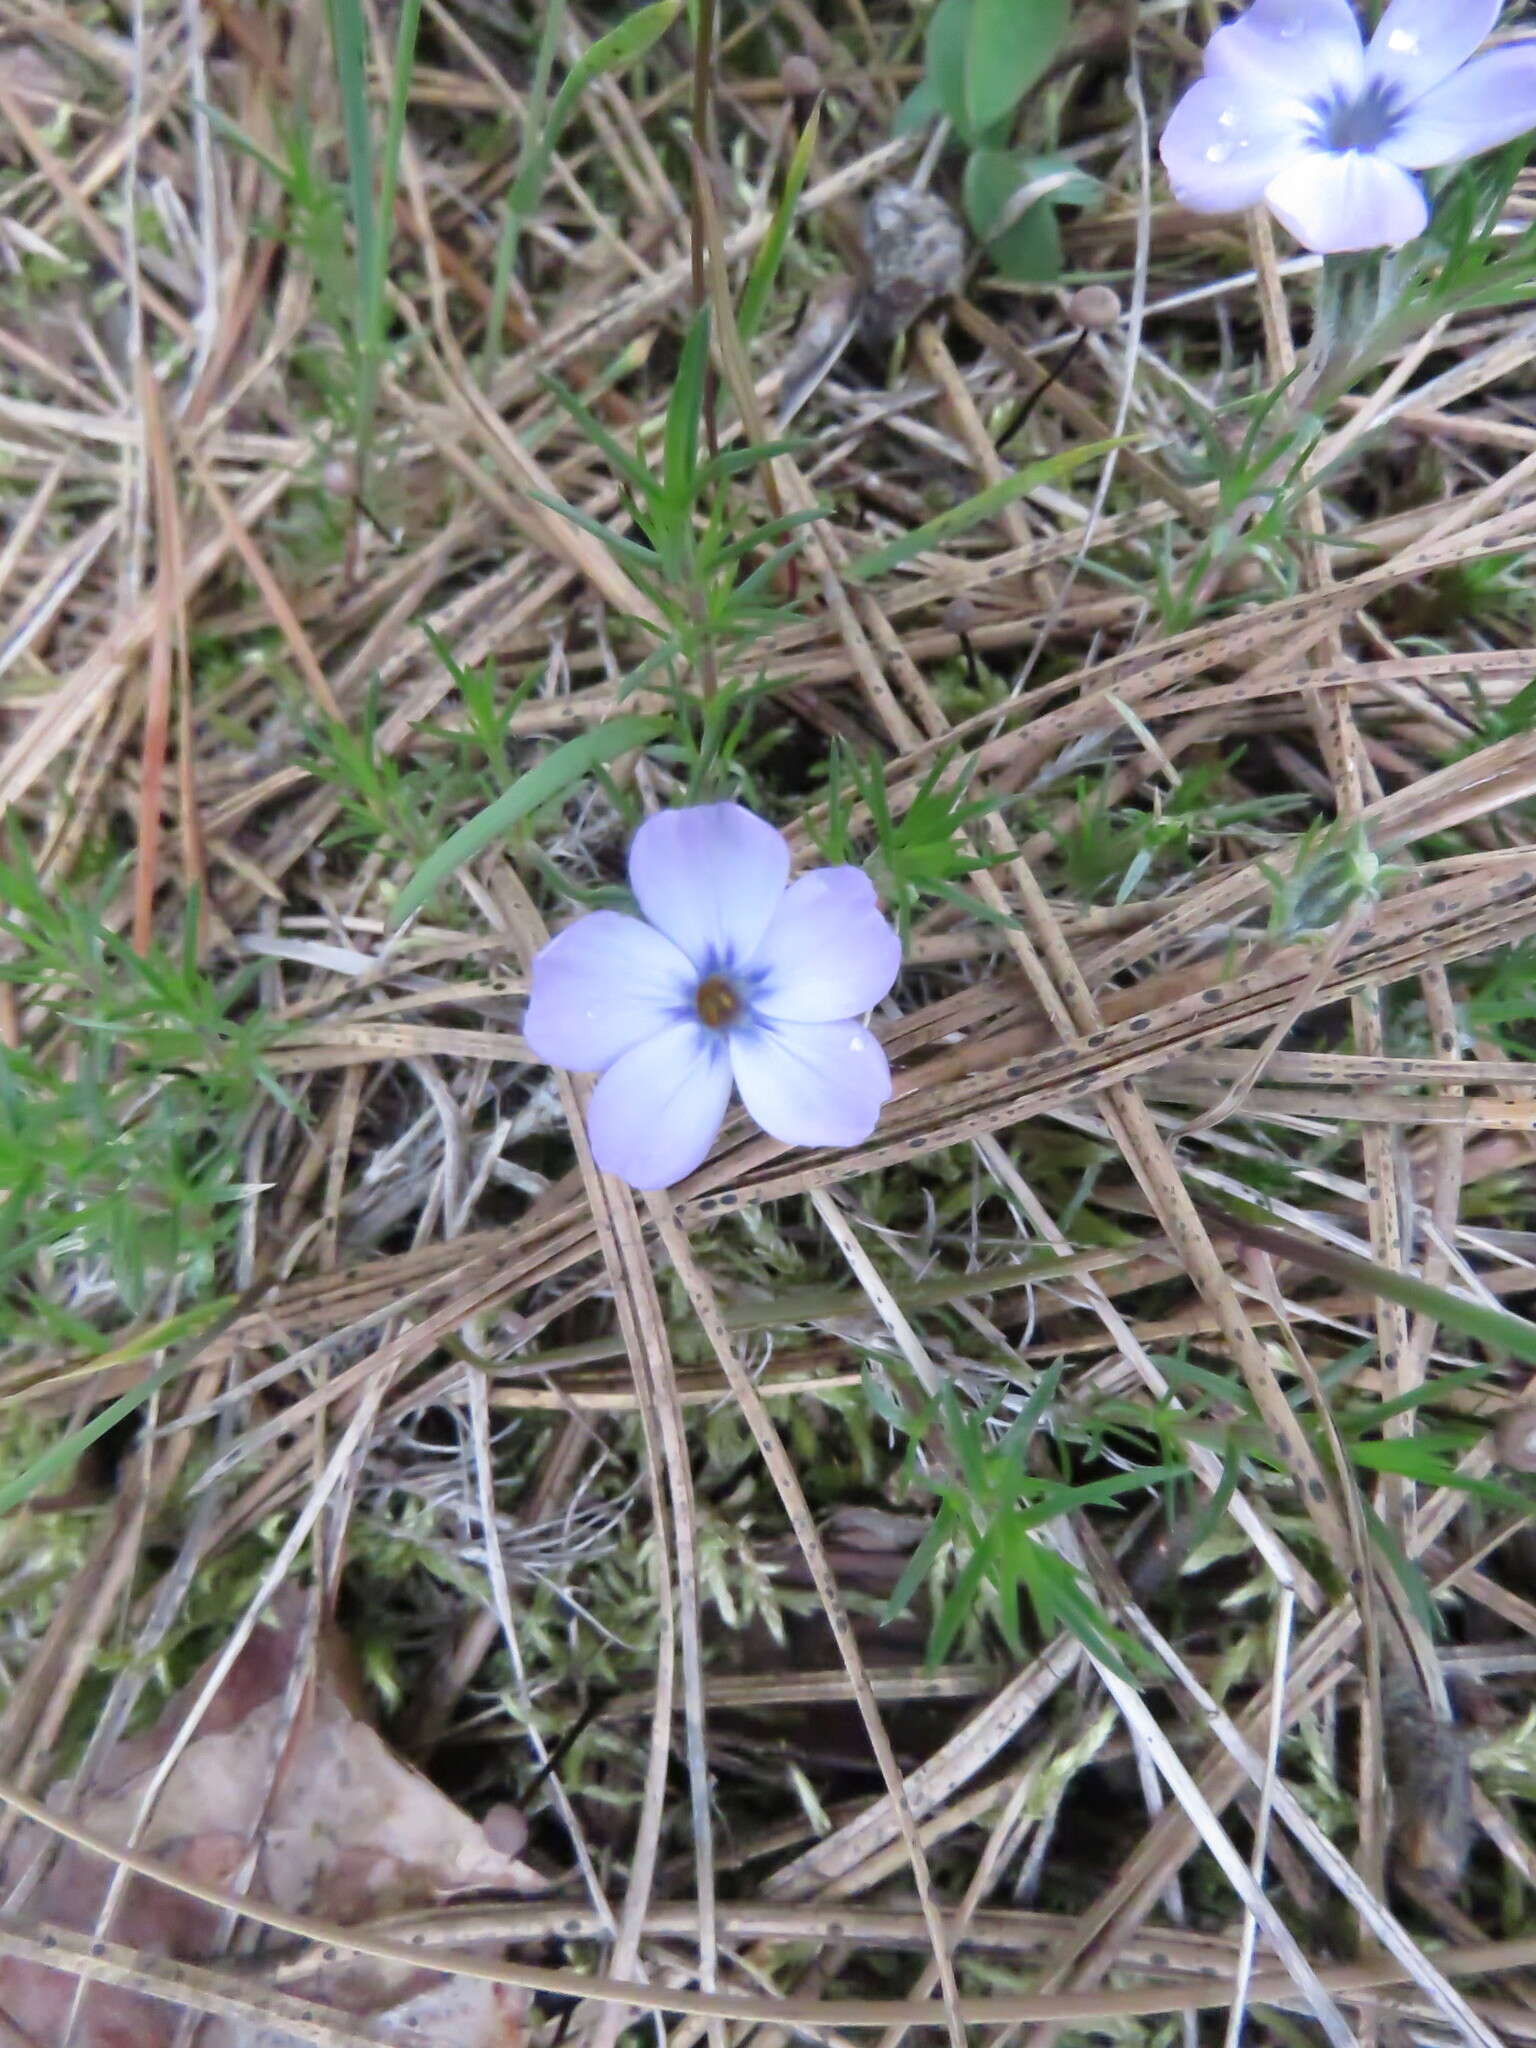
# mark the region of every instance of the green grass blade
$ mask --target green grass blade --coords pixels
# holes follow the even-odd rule
[[[637,498],[648,502],[657,488],[656,480],[641,460],[627,452],[592,410],[573,392],[556,378],[544,375],[539,381],[605,456],[617,474],[624,478]]]
[[[160,1389],[192,1366],[209,1338],[249,1307],[260,1288],[232,1300],[225,1298],[170,1318],[90,1362],[93,1370],[105,1373],[185,1337],[192,1338],[137,1385],[78,1428],[51,1445],[0,1490],[0,1518],[16,1509],[39,1487],[62,1476],[88,1447],[130,1416]]]
[[[1530,1364],[1536,1364],[1536,1325],[1503,1309],[1483,1304],[1357,1255],[1301,1237],[1272,1223],[1264,1209],[1224,1194],[1221,1207],[1211,1206],[1211,1214],[1243,1241],[1323,1275],[1338,1280],[1422,1314],[1491,1349],[1505,1351]]]
[[[488,383],[498,361],[512,276],[516,265],[523,223],[537,197],[548,162],[546,110],[555,55],[567,13],[567,0],[548,0],[532,79],[523,103],[523,136],[516,173],[505,203],[505,210],[497,244],[483,346],[482,375]]]
[[[538,201],[560,133],[583,90],[597,77],[635,62],[671,25],[681,10],[681,0],[659,0],[638,9],[590,46],[565,77],[551,105],[548,101],[548,83],[566,12],[566,0],[555,0],[547,9],[531,87],[524,110],[524,141],[517,172],[508,194],[495,257],[482,365],[487,378],[495,365],[523,225]]]
[[[422,0],[403,0],[397,36],[383,156],[380,168],[378,204],[379,231],[374,238],[372,253],[374,269],[365,279],[365,303],[369,343],[376,352],[381,348],[384,328],[384,302],[395,199]]]
[[[630,715],[611,719],[559,746],[451,836],[418,868],[397,899],[390,921],[393,929],[424,905],[442,883],[524,817],[561,794],[597,766],[642,745],[666,728],[664,720]]]
[[[563,80],[551,109],[547,132],[539,154],[545,165],[574,104],[589,83],[605,72],[624,68],[644,54],[671,26],[682,10],[682,0],[651,0],[651,4],[636,9],[615,27],[592,43]]]
[[[786,247],[796,206],[813,158],[819,125],[820,109],[819,101],[807,119],[789,164],[780,200],[748,277],[737,314],[737,327],[743,346],[748,346],[762,319]]]
[[[882,547],[857,558],[843,573],[852,580],[868,580],[931,548],[941,546],[1039,486],[1070,474],[1074,470],[1124,444],[1123,440],[1107,439],[1070,449],[1028,465]]]
[[[678,511],[693,505],[700,433],[703,418],[709,335],[708,308],[701,308],[691,323],[684,342],[665,419],[663,458],[663,487],[669,506]]]
[[[360,301],[364,278],[373,275],[377,267],[374,250],[377,228],[374,204],[373,148],[368,106],[366,32],[360,0],[328,0],[327,10],[341,98],[356,249]]]
[[[342,105],[356,253],[356,299],[353,311],[356,355],[355,434],[359,497],[365,496],[385,324],[385,297],[395,195],[422,0],[403,0],[396,44],[383,155],[378,168],[377,193],[368,94],[367,31],[360,0],[326,0]]]

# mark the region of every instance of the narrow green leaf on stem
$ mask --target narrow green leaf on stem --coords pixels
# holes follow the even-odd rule
[[[820,101],[807,118],[788,166],[780,199],[747,279],[737,315],[737,328],[744,346],[750,343],[761,321],[783,257],[798,201],[812,163],[819,127]]]
[[[617,26],[593,42],[567,73],[551,107],[548,130],[541,153],[546,163],[573,106],[586,87],[603,73],[624,68],[645,53],[671,26],[681,12],[682,0],[653,0],[625,17]]]
[[[209,1338],[253,1305],[263,1286],[232,1300],[225,1298],[166,1319],[91,1361],[91,1370],[103,1374],[190,1337],[148,1376],[85,1423],[53,1443],[12,1480],[0,1487],[0,1518],[18,1508],[39,1487],[63,1476],[87,1448],[139,1409],[154,1393],[193,1366]]]
[[[342,104],[356,251],[356,296],[354,326],[356,388],[354,429],[358,499],[365,499],[386,320],[385,303],[395,197],[422,0],[403,0],[397,34],[383,153],[378,163],[377,192],[368,92],[367,35],[361,0],[328,0],[328,12]]]
[[[628,715],[612,719],[560,745],[451,836],[424,861],[402,890],[390,918],[391,929],[397,927],[429,901],[438,887],[467,862],[478,855],[520,820],[567,790],[595,767],[645,744],[665,728],[665,720]]]
[[[1042,485],[1064,476],[1084,464],[1125,444],[1123,439],[1106,439],[1067,450],[1024,467],[895,540],[856,559],[844,572],[847,579],[864,581],[897,566],[928,549],[940,546]]]
[[[1220,1206],[1210,1205],[1210,1215],[1244,1242],[1327,1277],[1360,1287],[1368,1295],[1384,1298],[1426,1316],[1494,1350],[1505,1350],[1528,1364],[1536,1364],[1536,1325],[1503,1309],[1475,1301],[1369,1259],[1300,1236],[1273,1223],[1261,1207],[1224,1195]]]

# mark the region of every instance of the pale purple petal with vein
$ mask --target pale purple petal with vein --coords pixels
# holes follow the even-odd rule
[[[1313,151],[1298,157],[1274,178],[1263,196],[1279,220],[1307,249],[1326,254],[1398,246],[1422,232],[1427,220],[1427,204],[1420,188],[1407,171],[1376,156],[1353,150],[1342,154]]]
[[[534,958],[524,1035],[538,1059],[573,1071],[601,1071],[644,1038],[661,1030],[690,1008],[696,975],[685,955],[664,935],[638,920],[612,911],[598,911],[578,920],[551,940]]]
[[[1288,101],[1277,103],[1271,91],[1232,79],[1207,78],[1195,83],[1178,103],[1164,129],[1159,148],[1176,199],[1199,212],[1231,212],[1258,203],[1273,178],[1306,146],[1309,131],[1298,108]]]
[[[861,1142],[871,1134],[891,1087],[888,1061],[878,1041],[859,1023],[768,1023],[733,1034],[729,1040],[731,1062],[745,1107],[762,1128],[782,1142],[799,1145],[845,1146]]]
[[[1440,83],[1468,59],[1494,27],[1501,10],[1501,0],[1392,0],[1370,41],[1367,54],[1367,75],[1372,82],[1394,87],[1402,97],[1413,99]]]
[[[1490,150],[1536,127],[1536,40],[1507,43],[1482,55],[1418,99],[1380,150],[1385,159],[1420,169],[1447,164]]]
[[[683,1178],[702,1162],[719,1130],[730,1097],[732,1074],[723,1039],[692,1021],[672,1025],[631,1048],[605,1072],[592,1091],[587,1130],[594,1158],[600,1167],[640,1189],[662,1189]]]
[[[784,839],[770,825],[732,802],[662,812],[648,819],[636,834],[629,856],[629,879],[644,916],[680,947],[702,972],[747,960],[757,948],[787,881],[789,858]]]
[[[1242,17],[1214,33],[1205,51],[1205,74],[1261,85],[1271,94],[1296,95],[1305,98],[1358,93],[1366,75],[1363,46],[1357,19],[1347,0],[1258,0]]]
[[[833,1021],[865,1013],[887,994],[900,968],[901,948],[896,933],[881,914],[873,885],[860,869],[845,866],[813,871],[793,883],[784,895],[754,959],[753,1007],[767,1016],[805,1022]]]

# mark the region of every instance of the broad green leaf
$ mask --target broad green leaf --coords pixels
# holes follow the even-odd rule
[[[967,114],[965,87],[966,55],[974,0],[940,0],[928,26],[925,49],[926,77],[938,107],[964,139],[973,139]]]
[[[964,176],[963,201],[968,221],[1002,275],[1019,282],[1052,282],[1062,274],[1062,256],[1056,208],[1060,204],[1083,205],[1098,197],[1099,185],[1062,157],[1028,157],[1008,150],[978,149],[969,158]],[[1015,212],[1021,194],[1037,195],[1021,212]]]
[[[989,254],[999,274],[1013,283],[1052,284],[1062,276],[1064,262],[1058,218],[1054,207],[1046,200],[1031,207],[1008,230],[989,245]]]
[[[943,111],[938,95],[931,78],[924,76],[901,103],[892,121],[893,136],[899,136],[917,132],[939,117]]]
[[[1057,210],[1061,205],[1084,206],[1098,199],[1102,187],[1065,158],[1026,156],[1003,150],[977,150],[967,164],[963,192],[967,219],[1001,274],[1016,282],[1051,282],[1060,277],[1063,265]],[[1021,197],[1029,202],[1018,212]]]
[[[970,153],[963,176],[962,199],[967,221],[980,241],[988,242],[1024,181],[1021,157],[1012,150],[979,148]]]
[[[665,720],[628,715],[612,719],[560,745],[445,841],[417,870],[400,894],[390,920],[392,929],[421,908],[445,880],[526,816],[568,789],[594,768],[648,742],[665,728]]]
[[[964,93],[967,133],[979,140],[990,127],[1012,115],[1025,94],[1047,68],[1065,38],[1070,21],[1070,0],[972,0],[965,50]]]
[[[1044,483],[1052,482],[1123,444],[1121,440],[1107,439],[1070,449],[1028,465],[890,543],[856,559],[843,574],[853,580],[868,580],[928,549],[943,545]]]

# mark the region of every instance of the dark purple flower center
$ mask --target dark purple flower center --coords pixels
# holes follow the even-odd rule
[[[1317,141],[1324,150],[1337,153],[1378,150],[1400,126],[1405,109],[1396,87],[1371,80],[1356,97],[1337,93],[1328,101],[1313,103],[1318,122]]]
[[[700,1022],[712,1029],[725,1029],[739,1019],[745,1007],[742,995],[735,983],[724,975],[716,973],[707,976],[699,983],[695,996],[695,1009]]]

